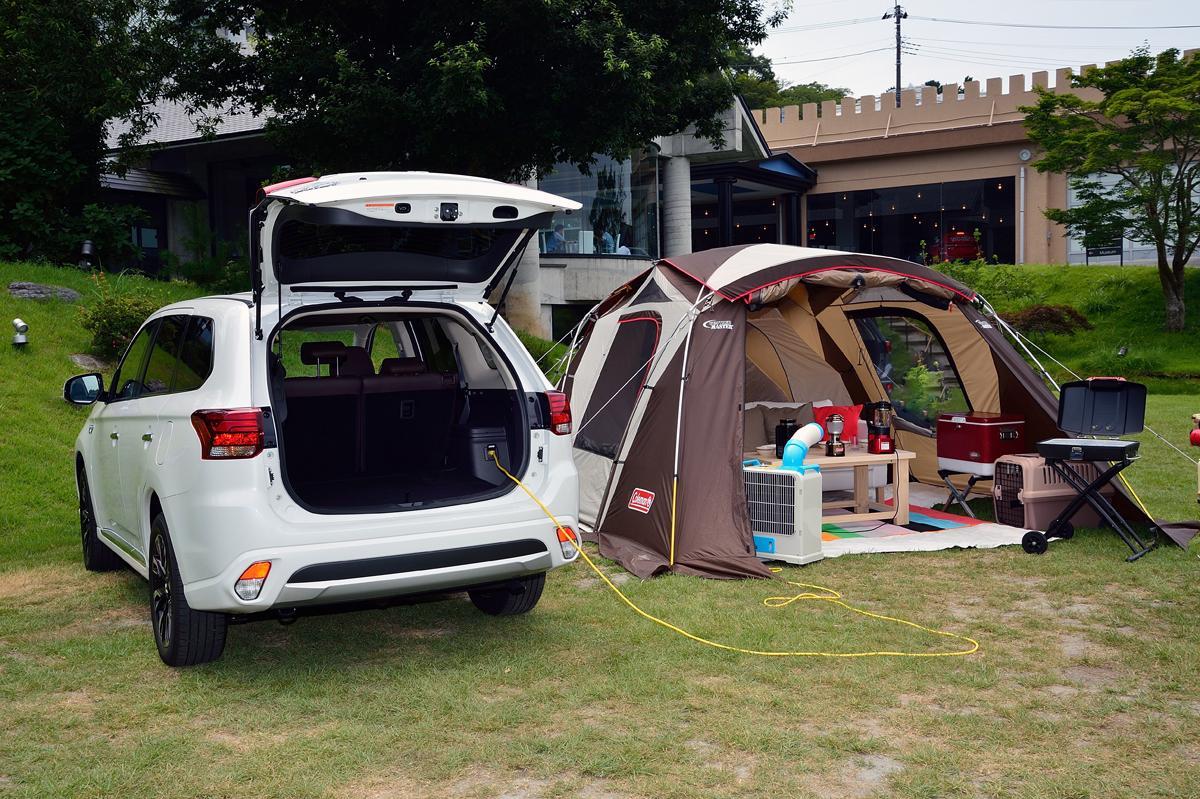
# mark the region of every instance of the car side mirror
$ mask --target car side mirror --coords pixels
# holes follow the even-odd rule
[[[90,373],[72,377],[65,382],[63,395],[65,400],[71,404],[83,406],[90,405],[101,399],[103,392],[103,377],[98,373]]]

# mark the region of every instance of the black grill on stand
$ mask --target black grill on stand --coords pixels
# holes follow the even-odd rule
[[[1131,550],[1130,561],[1140,558],[1152,548],[1117,511],[1100,490],[1138,458],[1139,442],[1116,439],[1083,438],[1082,436],[1119,436],[1143,431],[1147,389],[1144,385],[1126,381],[1122,378],[1092,378],[1064,384],[1060,391],[1058,426],[1063,432],[1078,437],[1048,439],[1037,444],[1038,452],[1061,478],[1076,490],[1077,495],[1050,524],[1045,532],[1029,531],[1021,542],[1026,552],[1039,555],[1047,550],[1049,537],[1068,538],[1075,532],[1070,520],[1085,503],[1089,504],[1106,523],[1114,529]],[[1095,462],[1097,476],[1089,481],[1065,464],[1072,462]]]

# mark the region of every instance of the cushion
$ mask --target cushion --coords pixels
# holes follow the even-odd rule
[[[775,444],[775,428],[783,418],[793,418],[796,422],[798,428],[807,423],[813,421],[813,413],[807,403],[762,402],[750,404],[761,410],[766,441],[764,443]]]
[[[763,445],[773,442],[773,437],[768,441],[764,425],[762,408],[755,404],[748,404],[744,410],[744,425],[743,452],[750,452]]]
[[[842,436],[842,441],[849,441],[857,436],[858,421],[861,416],[863,404],[844,406],[831,405],[813,408],[812,413],[815,421],[825,430],[827,426],[828,417],[835,414],[843,415],[845,427]]]

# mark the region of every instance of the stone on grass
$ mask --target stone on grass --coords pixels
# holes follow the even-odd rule
[[[43,300],[54,299],[66,302],[77,302],[81,296],[79,292],[66,287],[47,285],[23,281],[13,281],[8,286],[9,293],[14,297],[21,299]]]
[[[69,357],[76,366],[89,372],[95,372],[106,373],[112,368],[111,364],[104,360],[95,356],[88,354],[74,354]]]

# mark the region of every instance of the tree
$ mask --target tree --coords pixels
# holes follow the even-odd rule
[[[819,103],[830,100],[839,101],[850,94],[850,90],[842,87],[834,87],[817,82],[812,82],[801,84],[789,85],[785,83],[781,85],[778,101],[779,105],[802,105],[806,103]]]
[[[587,165],[596,152],[624,158],[659,135],[677,132],[694,123],[702,137],[721,139],[720,117],[733,96],[726,72],[734,49],[758,43],[783,12],[766,13],[764,0],[701,0],[648,3],[631,0],[534,0],[438,2],[395,2],[391,0],[167,0],[182,46],[172,94],[198,108],[245,108],[268,115],[267,134],[300,172],[360,169],[432,169],[517,179],[564,161]],[[221,30],[252,31],[250,47],[214,35]]]
[[[839,101],[850,93],[848,89],[830,86],[816,82],[793,85],[779,79],[774,72],[772,62],[764,56],[754,55],[747,50],[741,50],[735,54],[731,72],[735,91],[744,98],[750,108],[757,109],[822,102],[828,100]]]
[[[1127,58],[1071,77],[1073,89],[1094,89],[1102,93],[1101,99],[1091,100],[1070,92],[1052,93],[1039,87],[1037,105],[1023,108],[1028,136],[1045,150],[1034,166],[1041,172],[1067,173],[1078,200],[1076,207],[1047,209],[1045,215],[1091,246],[1124,237],[1154,245],[1165,306],[1167,331],[1181,332],[1185,325],[1184,268],[1200,243],[1200,58],[1182,58],[1176,49],[1153,56],[1143,47]]]
[[[57,260],[74,260],[82,240],[89,237],[99,246],[101,256],[118,256],[127,241],[131,209],[107,208],[98,202],[100,175],[108,167],[104,142],[112,119],[126,119],[129,140],[143,133],[151,118],[147,109],[160,87],[161,43],[149,0],[91,0],[79,3],[42,0],[0,0],[0,95],[5,103],[0,118],[0,257],[41,257]]]

